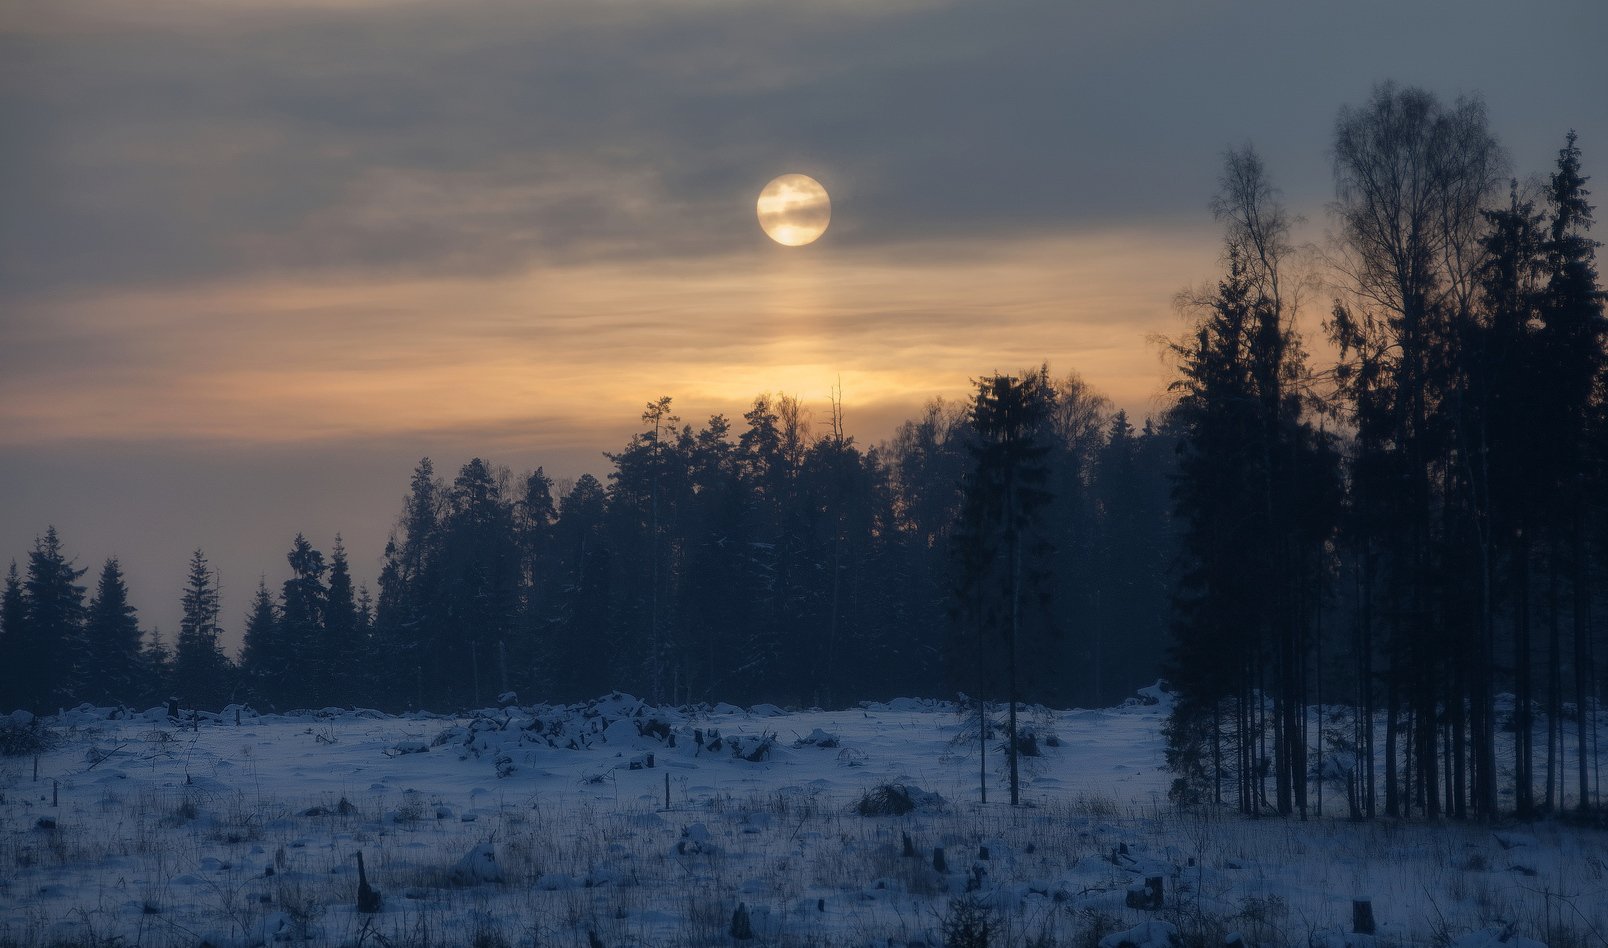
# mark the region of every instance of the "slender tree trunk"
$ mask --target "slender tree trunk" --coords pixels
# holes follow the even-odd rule
[[[1361,640],[1359,651],[1359,705],[1362,716],[1360,747],[1363,751],[1364,775],[1364,811],[1369,819],[1377,817],[1376,774],[1376,720],[1377,714],[1373,659],[1373,555],[1370,547],[1363,554],[1363,611],[1360,634]]]
[[[1552,538],[1548,583],[1548,697],[1546,797],[1545,809],[1551,813],[1561,808],[1563,778],[1561,770],[1562,720],[1561,626],[1559,612],[1559,594],[1558,543],[1555,531]]]
[[[1523,820],[1534,816],[1533,694],[1531,660],[1530,539],[1522,532],[1513,555],[1515,612],[1514,617],[1515,755],[1515,804],[1517,815]]]
[[[1010,785],[1010,802],[1013,807],[1019,805],[1019,754],[1017,724],[1018,685],[1017,662],[1017,649],[1019,633],[1019,609],[1021,577],[1020,532],[1014,529],[1010,538],[1012,562],[1011,571],[1011,614],[1008,662],[1008,683],[1009,701],[1008,726]]]
[[[1222,805],[1222,779],[1223,775],[1222,758],[1222,710],[1220,704],[1215,707],[1212,717],[1213,791],[1214,804]]]
[[[1255,811],[1252,793],[1252,761],[1253,747],[1251,729],[1251,696],[1248,684],[1248,670],[1242,668],[1242,681],[1236,697],[1236,716],[1237,738],[1236,756],[1238,761],[1239,807],[1242,814],[1249,815]]]
[[[1395,659],[1387,673],[1386,693],[1385,748],[1385,812],[1387,817],[1394,818],[1403,816],[1403,803],[1400,789],[1397,746],[1398,740],[1399,691],[1396,680]]]
[[[1581,813],[1589,812],[1590,804],[1588,723],[1590,707],[1587,682],[1589,678],[1588,644],[1589,634],[1589,593],[1587,581],[1589,565],[1579,504],[1577,502],[1571,537],[1573,552],[1572,560],[1574,689],[1576,698],[1578,782],[1579,799],[1577,805]]]

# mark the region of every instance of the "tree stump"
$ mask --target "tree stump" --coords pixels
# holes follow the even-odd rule
[[[731,937],[736,940],[748,940],[753,938],[753,934],[750,917],[745,903],[740,903],[734,912],[730,928]]]
[[[1125,905],[1130,908],[1150,910],[1158,910],[1164,907],[1164,882],[1162,876],[1146,876],[1143,887],[1136,882],[1129,886],[1125,899]]]
[[[1367,897],[1357,897],[1352,900],[1353,920],[1353,932],[1359,934],[1373,935],[1376,931],[1376,925],[1372,910],[1371,899]]]
[[[356,855],[359,871],[359,882],[357,898],[357,912],[365,914],[372,914],[378,912],[383,901],[381,894],[367,882],[363,854],[359,850]]]

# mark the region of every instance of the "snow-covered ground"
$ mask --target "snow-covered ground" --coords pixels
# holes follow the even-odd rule
[[[180,727],[160,711],[117,720],[87,708],[44,722],[62,738],[37,758],[0,758],[0,944],[191,945],[725,945],[747,930],[760,945],[942,945],[971,918],[989,917],[992,945],[1166,944],[1171,930],[1193,943],[1347,945],[1354,896],[1371,896],[1381,944],[1477,946],[1537,939],[1555,946],[1608,943],[1608,836],[1549,824],[1495,831],[1470,826],[1243,819],[1223,813],[1178,811],[1167,803],[1158,705],[1029,713],[1044,756],[1026,761],[1024,807],[1007,807],[999,753],[989,748],[989,803],[978,801],[979,758],[952,706],[910,699],[842,711],[783,712],[774,708],[654,709],[623,695],[582,706],[495,709],[459,719],[343,711],[264,716],[231,711]],[[916,809],[901,815],[861,815],[857,805],[868,792],[889,784],[910,788]],[[1159,875],[1164,891],[1161,908],[1129,907],[1130,893]],[[359,852],[380,910],[358,912]]]

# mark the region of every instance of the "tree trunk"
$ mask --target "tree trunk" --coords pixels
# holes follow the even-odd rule
[[[1530,596],[1530,540],[1522,531],[1513,555],[1515,612],[1514,619],[1515,755],[1514,767],[1516,812],[1520,819],[1530,819],[1534,814],[1533,694],[1531,661]]]
[[[1011,572],[1011,615],[1008,662],[1008,689],[1010,705],[1008,715],[1009,764],[1010,778],[1010,802],[1013,807],[1019,805],[1019,754],[1017,724],[1018,685],[1017,664],[1017,649],[1019,630],[1019,612],[1021,576],[1020,531],[1013,528],[1010,539],[1012,561]]]
[[[1584,541],[1584,527],[1577,503],[1572,532],[1573,633],[1574,688],[1576,699],[1578,783],[1579,799],[1577,805],[1582,814],[1589,811],[1591,798],[1588,766],[1589,758],[1588,725],[1589,698],[1588,694],[1589,664],[1587,650],[1589,635],[1589,593],[1587,581],[1589,563]]]
[[[1561,660],[1562,656],[1559,608],[1559,546],[1555,533],[1551,545],[1548,587],[1548,697],[1546,797],[1545,809],[1551,813],[1561,808],[1563,779],[1560,754],[1562,742],[1562,683]]]

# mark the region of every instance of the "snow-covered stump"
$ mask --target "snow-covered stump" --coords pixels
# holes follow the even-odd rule
[[[473,847],[458,863],[453,872],[454,879],[461,884],[471,885],[486,882],[503,882],[503,875],[496,861],[494,845],[489,842],[482,842]]]
[[[740,941],[749,940],[754,937],[750,918],[746,903],[739,903],[734,912],[729,931],[732,938]]]

